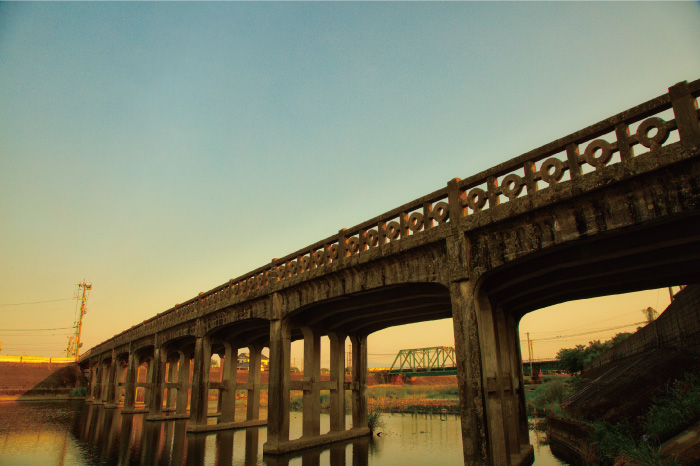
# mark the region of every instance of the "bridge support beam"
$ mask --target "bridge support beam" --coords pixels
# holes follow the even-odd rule
[[[226,423],[232,423],[235,421],[236,401],[237,379],[237,356],[238,348],[229,343],[225,342],[224,345],[225,351],[223,361],[219,395],[219,410],[221,414],[219,420],[219,424]]]
[[[174,358],[168,358],[165,394],[165,412],[172,412],[176,410],[177,392],[179,389],[170,385],[177,383],[177,373],[178,359]]]
[[[282,444],[289,441],[289,407],[290,385],[290,357],[291,341],[289,325],[279,318],[270,321],[270,328],[269,365],[270,369],[268,385],[268,417],[267,440],[263,447],[263,452],[274,454],[280,452]],[[279,298],[273,294],[273,313],[279,316],[280,312],[279,305]]]
[[[261,360],[262,346],[257,345],[249,346],[249,364],[248,379],[246,420],[249,421],[259,420],[261,381]],[[233,373],[235,378],[236,373],[235,369]]]
[[[302,327],[302,332],[304,336],[304,370],[302,383],[303,391],[303,436],[316,436],[320,435],[320,333],[317,329],[309,327]]]
[[[147,421],[158,420],[163,420],[163,395],[164,389],[163,384],[165,373],[166,359],[167,355],[165,349],[158,345],[154,349],[154,356],[152,362],[152,368],[150,381],[151,385],[151,392],[150,403],[148,404],[149,414],[146,418]]]
[[[189,386],[189,379],[190,357],[182,351],[178,351],[178,379],[180,386],[177,390],[176,414],[181,415],[185,415],[187,410]]]
[[[345,413],[345,345],[346,335],[339,332],[329,332],[328,335],[330,342],[330,412],[330,432],[341,432],[346,430]]]
[[[94,400],[94,392],[96,377],[96,370],[94,365],[89,361],[89,366],[87,380],[87,392],[85,402],[88,403],[92,403]]]
[[[492,307],[486,295],[475,288],[472,282],[466,280],[452,283],[450,289],[455,337],[455,351],[459,378],[463,450],[465,465],[503,466],[520,465],[532,456],[532,447],[528,445],[527,437],[521,439],[520,416],[515,413],[517,404],[514,396],[511,348],[507,320],[503,312]]]
[[[138,357],[133,352],[129,352],[127,364],[125,384],[124,387],[124,405],[122,413],[126,413],[133,412],[135,408],[136,390],[136,378],[138,370]]]
[[[209,379],[211,360],[211,343],[209,337],[198,337],[195,342],[193,376],[190,407],[190,421],[187,427],[187,432],[194,432],[199,427],[207,425],[208,405]]]
[[[367,381],[368,377],[367,356],[367,335],[350,334],[350,338],[352,346],[352,420],[354,429],[361,428],[368,429],[368,412],[366,394]]]
[[[106,390],[106,401],[105,408],[112,409],[117,407],[117,403],[116,401],[118,381],[117,376],[117,370],[116,353],[113,348],[111,356],[109,369],[107,373]]]

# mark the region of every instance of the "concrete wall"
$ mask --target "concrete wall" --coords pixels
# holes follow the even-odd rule
[[[665,347],[671,347],[681,349],[685,351],[700,354],[700,284],[686,286],[681,292],[677,293],[675,299],[663,313],[653,322],[647,325],[619,344],[602,354],[588,365],[585,369],[590,370],[654,348]]]

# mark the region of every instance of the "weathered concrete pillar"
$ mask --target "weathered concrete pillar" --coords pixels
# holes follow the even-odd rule
[[[235,422],[236,399],[237,381],[236,377],[237,369],[237,356],[238,348],[227,342],[223,342],[225,350],[222,367],[222,372],[221,389],[219,393],[220,409],[221,415],[219,419],[219,423],[231,422]]]
[[[109,370],[108,370],[106,383],[107,383],[106,403],[105,408],[116,408],[117,406],[116,402],[117,372],[116,352],[113,348],[111,355]]]
[[[190,416],[190,425],[188,425],[188,431],[191,427],[207,425],[208,405],[209,379],[211,360],[211,343],[209,337],[198,337],[195,343],[193,377],[192,386]]]
[[[339,332],[329,332],[328,335],[330,342],[330,380],[332,387],[330,391],[330,431],[335,432],[346,430],[345,413],[345,348],[346,335]]]
[[[517,398],[514,390],[512,361],[509,334],[505,315],[502,309],[498,308],[494,312],[499,358],[500,386],[503,396],[504,420],[506,424],[505,429],[506,438],[510,453],[517,454],[520,452],[520,444],[517,411]]]
[[[529,444],[529,430],[525,397],[523,367],[518,320],[511,316],[507,316],[506,320],[508,328],[508,333],[513,378],[513,382],[515,390],[519,439],[521,445]]]
[[[289,407],[290,385],[290,352],[291,342],[289,325],[279,318],[280,305],[278,296],[273,294],[273,315],[278,317],[270,321],[270,347],[268,397],[268,416],[267,441],[263,447],[264,451],[276,452],[280,443],[289,441]]]
[[[115,400],[116,404],[120,404],[124,396],[125,399],[126,379],[126,373],[128,369],[128,361],[120,360],[117,366],[117,380]]]
[[[146,361],[147,366],[146,375],[146,385],[144,388],[144,404],[147,410],[151,406],[152,386],[151,382],[153,375],[153,358],[147,358]]]
[[[182,351],[178,351],[179,358],[178,363],[178,380],[180,384],[180,387],[177,391],[176,413],[182,415],[186,413],[188,401],[189,379],[190,357]]]
[[[320,333],[317,329],[305,326],[301,328],[304,338],[304,362],[303,383],[304,387],[303,394],[303,436],[315,436],[320,435]]]
[[[464,464],[471,466],[489,466],[487,435],[487,427],[482,384],[481,359],[481,350],[479,342],[477,311],[474,301],[474,292],[472,283],[468,281],[453,282],[450,286],[450,292],[455,340],[455,352],[457,365],[460,396],[460,408]]]
[[[124,388],[124,405],[123,412],[133,411],[135,407],[136,387],[136,378],[138,370],[138,357],[132,352],[130,352],[128,358],[125,383]]]
[[[176,402],[177,398],[177,389],[171,387],[167,387],[167,384],[177,383],[177,370],[178,360],[169,357],[167,365],[166,390],[165,411],[175,411]]]
[[[88,378],[87,383],[87,387],[86,402],[91,403],[94,401],[94,390],[96,379],[96,369],[93,364],[89,362]]]
[[[103,378],[104,369],[102,363],[101,356],[95,368],[95,385],[93,390],[94,404],[103,404],[102,398]]]
[[[157,420],[162,418],[163,410],[163,382],[165,373],[166,357],[166,350],[158,345],[154,349],[154,354],[150,381],[151,385],[151,402],[148,406],[149,414],[145,420]]]
[[[352,412],[353,428],[364,428],[368,427],[368,412],[366,394],[366,390],[368,374],[367,359],[367,335],[350,334],[350,338],[352,346]]]
[[[249,345],[249,363],[248,382],[249,386],[247,392],[247,407],[246,420],[259,420],[261,379],[261,360],[262,346],[256,345]]]

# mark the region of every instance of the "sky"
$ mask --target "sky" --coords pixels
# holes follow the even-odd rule
[[[83,280],[93,284],[83,328],[84,350],[183,301],[319,240],[445,186],[454,177],[465,178],[666,92],[673,83],[700,79],[700,5],[696,2],[450,2],[406,3],[341,2],[1,3],[0,15],[0,354],[62,356],[76,315],[75,284]],[[668,290],[652,290],[638,294],[564,304],[528,314],[521,323],[521,337],[530,332],[536,357],[553,357],[559,349],[635,328],[644,307],[666,308]],[[454,344],[450,320],[387,329],[369,337],[370,365],[389,365],[399,349]],[[301,358],[300,346],[295,344],[292,357]]]

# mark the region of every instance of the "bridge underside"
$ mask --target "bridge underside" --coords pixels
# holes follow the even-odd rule
[[[700,282],[700,211],[640,226],[602,234],[535,254],[498,270],[484,278],[483,289],[493,304],[519,317],[529,312],[559,303],[575,300]]]

